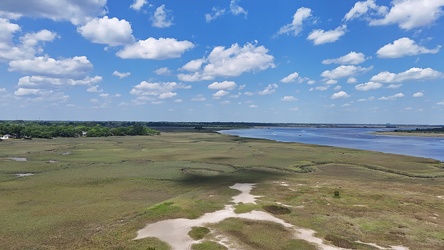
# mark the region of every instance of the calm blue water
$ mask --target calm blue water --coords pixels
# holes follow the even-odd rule
[[[373,132],[383,130],[375,128],[316,128],[308,127],[306,128],[264,128],[250,129],[228,130],[220,131],[220,133],[225,134],[251,138],[259,138],[287,142],[293,142],[331,146],[376,151],[380,152],[407,155],[436,159],[444,162],[444,138],[403,136],[393,136],[370,134]]]

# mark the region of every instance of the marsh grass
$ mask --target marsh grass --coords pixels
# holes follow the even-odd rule
[[[232,239],[244,249],[317,249],[314,246],[304,241],[293,239],[293,233],[285,227],[274,223],[231,218],[223,221],[215,226],[217,232],[228,237],[228,238]]]
[[[192,228],[188,234],[192,239],[197,240],[203,239],[205,235],[206,235],[211,232],[210,231],[208,228],[204,227],[192,227]]]
[[[164,133],[160,136],[123,137],[16,140],[3,141],[0,148],[0,235],[1,249],[133,249],[169,249],[166,244],[154,238],[133,241],[137,231],[149,223],[172,218],[197,218],[206,213],[222,209],[238,192],[228,187],[239,182],[257,183],[251,194],[260,196],[257,205],[239,204],[235,209],[240,213],[280,202],[288,206],[292,213],[274,215],[289,223],[314,230],[324,239],[329,235],[348,241],[374,242],[384,246],[400,244],[414,249],[440,249],[444,244],[444,200],[437,196],[444,196],[443,164],[434,160],[356,150],[239,138],[211,133]],[[314,247],[301,240],[294,240],[286,229],[276,224],[229,219],[214,227],[248,249],[254,249],[255,243],[268,248],[268,239],[284,249],[309,249]],[[10,157],[26,157],[26,162],[11,161]],[[17,178],[16,173],[33,173],[36,175]],[[334,198],[334,190],[340,190],[341,199]],[[356,249],[369,249],[358,244]],[[300,171],[308,166],[312,171]],[[262,235],[261,230],[266,230],[269,235]]]

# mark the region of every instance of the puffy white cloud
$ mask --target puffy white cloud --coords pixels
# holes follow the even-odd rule
[[[205,19],[207,23],[214,21],[214,20],[223,16],[227,13],[225,8],[221,8],[213,7],[211,13],[209,13],[205,14]],[[248,12],[238,4],[238,0],[231,0],[230,3],[229,9],[229,13],[230,13],[235,16],[242,15],[247,16]]]
[[[284,77],[284,78],[280,80],[280,82],[287,83],[294,82],[297,78],[298,80],[299,74],[296,72],[295,72],[291,74],[286,77]]]
[[[312,88],[310,88],[310,91],[316,90],[320,91],[324,91],[329,89],[330,87],[329,85],[325,85],[323,86],[319,86]]]
[[[401,82],[415,80],[430,80],[444,77],[444,73],[434,70],[430,68],[412,68],[408,70],[397,74],[388,72],[382,72],[376,75],[371,78],[371,81],[380,82],[392,83],[395,82]]]
[[[258,106],[253,104],[248,106],[250,107],[248,108],[258,108]]]
[[[381,19],[374,19],[370,21],[370,25],[383,25],[396,24],[403,29],[408,30],[419,27],[426,26],[433,24],[443,13],[442,8],[444,5],[444,0],[393,0],[392,5],[389,12]]]
[[[207,60],[203,59],[195,59],[197,60],[193,60],[185,64],[181,69],[184,70],[194,72],[200,70],[203,64]]]
[[[352,83],[357,83],[357,79],[353,77],[351,77],[347,79],[347,83],[354,84]]]
[[[39,95],[43,92],[39,89],[34,89],[24,88],[21,88],[17,89],[14,93],[14,95],[18,96],[35,95]]]
[[[128,21],[124,20],[120,20],[116,18],[110,18],[107,16],[100,18],[95,18],[91,20],[83,26],[78,27],[77,31],[85,38],[94,43],[102,44],[106,44],[111,46],[115,46],[129,44],[134,42],[134,38],[132,34],[132,30],[131,25]]]
[[[118,77],[120,79],[126,78],[127,77],[131,75],[131,73],[129,72],[125,72],[123,73],[118,71],[114,71],[112,75]]]
[[[403,85],[401,84],[390,84],[390,85],[386,87],[389,89],[397,89],[401,87]]]
[[[416,98],[421,97],[425,96],[424,95],[424,93],[422,92],[417,92],[412,95],[412,96]]]
[[[222,82],[214,82],[208,86],[209,89],[220,90],[232,90],[236,88],[236,83],[232,81],[224,81]]]
[[[382,85],[381,83],[373,82],[366,82],[368,83],[360,84],[355,86],[355,89],[361,91],[366,91],[371,90],[378,89],[382,87]]]
[[[161,38],[157,39],[153,38],[147,38],[149,39],[137,41],[136,43],[130,45],[126,45],[122,50],[118,51],[116,55],[121,58],[126,59],[155,59],[160,60],[172,58],[178,58],[186,51],[194,47],[194,44],[188,41],[178,41],[173,38]]]
[[[296,100],[298,99],[293,96],[285,96],[280,100],[283,101],[289,102],[292,101],[298,101]]]
[[[210,14],[205,14],[205,19],[207,23],[211,22],[216,19],[224,15],[225,13],[225,9],[221,9],[214,7],[212,9],[212,13]]]
[[[180,89],[190,89],[191,86],[173,82],[151,83],[144,81],[139,84],[133,87],[129,94],[138,96],[137,100],[143,104],[143,101],[147,100],[148,101],[155,101],[155,98],[162,100],[172,98],[178,95],[173,91]]]
[[[322,72],[321,76],[327,79],[338,79],[352,76],[362,72],[365,72],[371,69],[371,67],[366,68],[364,67],[357,66],[351,65],[342,65],[332,70],[327,70],[323,72]]]
[[[44,49],[40,46],[45,42],[53,41],[57,36],[57,34],[48,30],[43,30],[33,33],[27,33],[17,39],[21,42],[17,44],[15,43],[14,34],[20,31],[22,29],[19,25],[12,23],[6,19],[0,18],[0,61],[6,61],[24,59],[29,59],[34,57],[38,53],[42,53]]]
[[[291,33],[296,36],[297,35],[302,31],[302,26],[304,21],[311,16],[311,9],[305,7],[301,7],[294,14],[292,23],[283,26],[279,29],[278,34],[286,34]]]
[[[242,47],[237,44],[233,44],[229,49],[222,46],[215,47],[206,59],[202,59],[194,60],[188,63],[182,68],[191,71],[194,69],[201,71],[189,74],[181,74],[177,77],[183,81],[211,80],[218,76],[225,77],[229,77],[238,76],[246,72],[254,72],[276,67],[273,62],[274,57],[268,54],[268,50],[263,46],[257,46],[254,44],[248,43]]]
[[[230,92],[224,90],[221,90],[217,91],[214,95],[213,93],[213,98],[215,99],[219,99],[224,96],[228,95]]]
[[[345,15],[344,19],[345,21],[349,21],[358,18],[371,12],[371,16],[372,14],[383,15],[387,13],[388,9],[387,7],[383,6],[378,6],[375,2],[375,0],[368,0],[366,1],[356,2],[355,4],[349,12]]]
[[[93,17],[104,15],[106,12],[105,7],[108,0],[75,0],[77,1],[69,0],[45,1],[37,0],[15,1],[0,1],[0,8],[4,15],[15,16],[15,17],[24,16],[38,18],[47,18],[56,21],[69,21],[75,25],[77,25],[85,23]]]
[[[380,48],[377,52],[378,57],[383,58],[397,58],[407,56],[412,56],[420,54],[424,54],[428,53],[433,54],[438,53],[441,47],[442,46],[438,46],[434,49],[428,49],[424,47],[418,45],[412,40],[408,38],[404,37],[395,41]]]
[[[444,99],[443,101],[436,103],[438,105],[444,105]]]
[[[342,89],[342,87],[338,85],[339,86],[337,86],[332,90],[336,91],[340,91],[338,90]]]
[[[148,4],[148,1],[146,0],[134,0],[133,4],[130,5],[130,8],[134,10],[139,11],[144,5]]]
[[[329,79],[325,81],[325,84],[332,85],[337,84],[338,81],[333,79]]]
[[[230,12],[235,16],[243,14],[243,15],[247,16],[248,12],[238,4],[238,0],[231,0],[230,5]]]
[[[396,94],[391,96],[381,97],[377,99],[379,100],[396,100],[396,99],[404,97],[404,94],[402,93],[398,93]]]
[[[344,91],[340,91],[336,93],[335,93],[331,96],[331,100],[332,99],[347,98],[351,96]]]
[[[258,92],[258,95],[268,95],[274,93],[278,87],[278,85],[276,84],[270,84],[263,90]]]
[[[313,41],[314,45],[318,45],[337,41],[340,37],[344,35],[347,30],[347,26],[346,25],[342,25],[333,30],[325,31],[321,29],[313,30],[306,39],[309,40]]]
[[[172,17],[168,15],[170,11],[171,10],[166,9],[165,6],[166,5],[161,5],[161,6],[157,8],[152,18],[152,26],[159,28],[166,28],[171,26],[172,24],[173,26],[173,17]]]
[[[79,79],[85,77],[89,71],[93,70],[93,66],[88,59],[84,56],[76,56],[76,57],[57,60],[52,58],[46,57],[37,57],[33,59],[17,60],[10,62],[8,70],[31,74],[36,74],[42,76],[56,77],[63,78],[72,78]]]
[[[102,77],[101,76],[97,76],[93,77],[87,76],[85,78],[81,79],[61,78],[57,78],[41,76],[26,76],[19,79],[18,86],[22,87],[41,86],[79,86],[96,84],[102,81]]]
[[[181,81],[190,82],[194,82],[204,80],[210,80],[213,78],[209,79],[203,79],[202,74],[198,72],[194,72],[196,73],[188,74],[178,74],[178,79]]]
[[[154,71],[156,75],[157,74],[158,75],[162,75],[166,76],[171,75],[171,70],[166,67],[161,67],[163,68],[159,68]]]
[[[103,89],[101,89],[100,90],[99,85],[95,85],[90,87],[87,89],[87,92],[98,93],[104,92],[103,91]]]
[[[158,93],[162,93],[169,92],[176,89],[189,89],[192,87],[191,86],[178,83],[174,82],[152,83],[144,81],[143,81],[132,89],[130,93],[132,94],[141,95],[155,95]]]
[[[361,63],[365,61],[366,59],[364,54],[362,53],[358,53],[353,51],[349,53],[348,54],[338,58],[332,59],[327,59],[322,61],[323,64],[334,64],[332,63],[339,64],[349,64],[356,65]]]
[[[162,93],[158,96],[160,100],[161,99],[167,99],[175,97],[177,94],[178,93],[170,92],[165,92],[167,93]]]

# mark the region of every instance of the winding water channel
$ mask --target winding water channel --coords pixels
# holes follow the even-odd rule
[[[227,130],[219,131],[219,133],[249,138],[257,138],[266,139],[284,142],[293,142],[340,147],[366,150],[405,155],[436,159],[444,162],[444,138],[432,137],[406,136],[396,136],[375,134],[373,133],[384,129],[372,128],[318,128],[314,127],[292,128],[259,128],[247,129]]]

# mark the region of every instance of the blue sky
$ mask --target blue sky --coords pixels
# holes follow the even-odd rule
[[[1,0],[0,8],[0,119],[47,120],[119,120],[142,121],[232,121],[318,123],[375,123],[444,124],[444,59],[442,46],[444,42],[444,0],[395,0],[391,1],[311,0],[288,1],[248,0],[165,1],[145,0],[29,0],[25,1]]]

